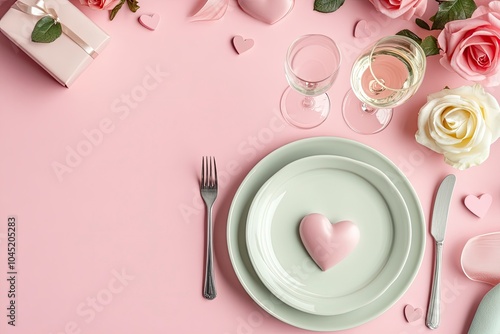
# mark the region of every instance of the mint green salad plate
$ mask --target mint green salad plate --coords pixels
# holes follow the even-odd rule
[[[246,291],[257,304],[267,312],[276,318],[295,327],[316,331],[339,331],[359,326],[381,315],[401,298],[413,281],[421,264],[425,247],[425,224],[422,209],[418,198],[412,186],[408,180],[395,164],[379,152],[363,144],[347,139],[332,137],[318,137],[295,141],[272,152],[255,165],[242,182],[233,199],[228,216],[227,229],[228,250],[233,267],[240,282]],[[246,225],[251,203],[261,187],[278,171],[290,163],[303,158],[316,155],[325,155],[345,157],[365,163],[378,169],[390,179],[401,195],[406,205],[410,217],[411,241],[408,255],[402,270],[395,280],[384,293],[370,303],[366,305],[345,313],[333,315],[320,315],[304,312],[285,303],[274,295],[260,279],[252,264],[248,251],[246,241]]]
[[[336,315],[355,310],[371,302],[384,293],[399,275],[405,264],[411,243],[410,217],[404,200],[389,178],[379,170],[365,163],[345,157],[326,155],[319,155],[296,160],[285,166],[270,178],[257,193],[249,209],[246,234],[248,252],[254,268],[264,284],[274,295],[289,305],[302,311],[320,315]],[[313,262],[302,243],[299,233],[299,226],[302,218],[311,213],[320,213],[334,223],[344,220],[351,220],[360,231],[360,239],[356,247],[347,257],[330,269],[323,271]]]

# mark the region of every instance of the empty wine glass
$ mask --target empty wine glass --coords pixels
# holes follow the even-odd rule
[[[343,117],[349,127],[356,132],[364,134],[372,134],[383,130],[389,123],[392,118],[394,108],[408,100],[419,88],[424,76],[426,65],[426,56],[420,45],[408,37],[396,35],[382,38],[362,53],[355,61],[351,71],[351,88],[345,97],[343,103]]]
[[[327,36],[316,34],[302,36],[295,40],[289,48],[286,55],[285,68],[285,72],[287,80],[290,86],[284,92],[281,99],[281,111],[283,116],[287,122],[297,127],[305,129],[315,127],[324,122],[328,115],[330,110],[330,101],[326,91],[331,87],[337,76],[341,60],[341,55],[337,46],[333,40]]]

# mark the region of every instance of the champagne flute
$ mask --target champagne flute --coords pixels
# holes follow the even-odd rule
[[[307,129],[315,127],[324,122],[330,112],[330,101],[326,91],[331,87],[337,76],[341,60],[340,50],[332,39],[327,36],[316,34],[302,36],[295,40],[287,50],[285,65],[285,73],[289,86],[284,92],[281,99],[281,113],[288,123],[299,128]]]
[[[349,127],[356,132],[363,134],[373,134],[381,131],[387,126],[392,118],[394,108],[405,102],[415,93],[422,83],[426,66],[426,56],[419,44],[405,36],[394,35],[382,38],[362,53],[355,61],[351,71],[351,89],[346,95],[343,102],[343,117]]]

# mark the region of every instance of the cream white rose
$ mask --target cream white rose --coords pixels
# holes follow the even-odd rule
[[[460,170],[481,164],[489,157],[490,145],[500,137],[500,107],[495,98],[484,90],[479,84],[471,86],[465,86],[454,89],[446,89],[428,96],[427,103],[420,109],[418,117],[418,130],[415,136],[417,142],[444,156],[445,162]]]

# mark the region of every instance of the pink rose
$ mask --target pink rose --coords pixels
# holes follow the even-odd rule
[[[422,16],[426,10],[427,4],[427,0],[369,0],[374,6],[377,11],[391,18],[398,18],[400,17],[406,20],[408,20],[414,16]]]
[[[80,3],[89,7],[93,9],[104,10],[110,10],[120,3],[120,0],[80,0]]]
[[[481,6],[485,6],[486,4],[486,6],[493,0],[476,0],[474,1],[475,3],[478,7]]]
[[[500,84],[500,66],[499,62],[500,50],[500,1],[492,1],[486,5],[478,7],[474,12],[471,18],[463,20],[456,20],[447,23],[439,35],[438,40],[442,57],[440,61],[444,67],[455,72],[465,79],[476,82],[480,82],[485,86],[495,86]]]

